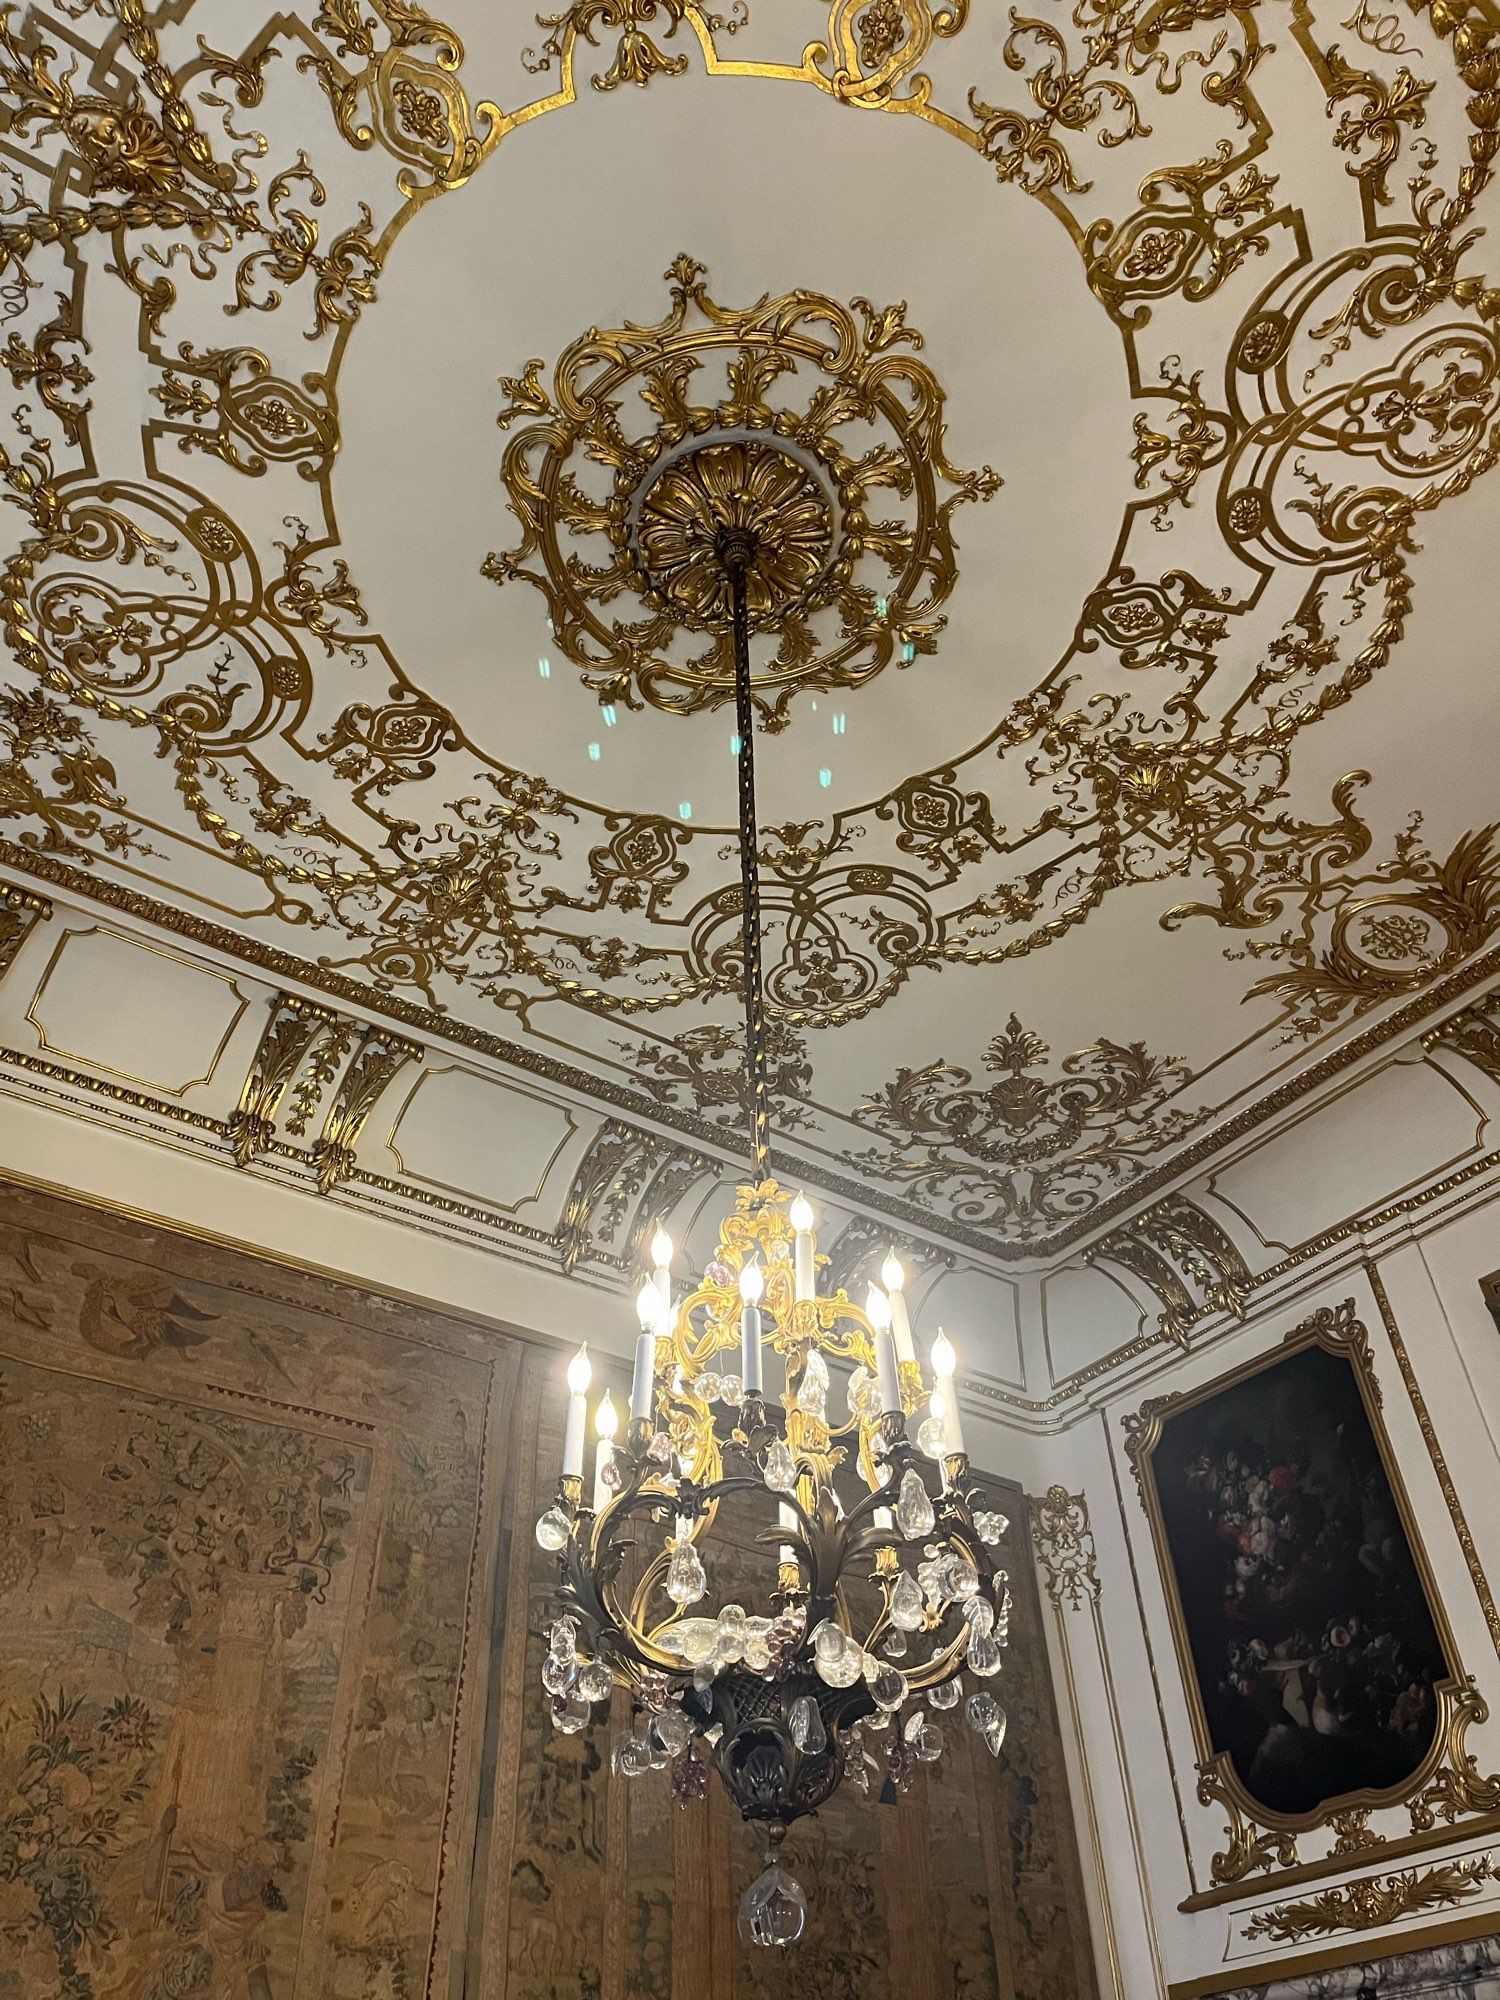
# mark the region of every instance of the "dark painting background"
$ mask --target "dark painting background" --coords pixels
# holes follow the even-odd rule
[[[1422,1763],[1437,1723],[1433,1685],[1450,1673],[1350,1361],[1310,1346],[1166,1420],[1151,1463],[1212,1747],[1230,1755],[1243,1785],[1266,1809],[1301,1814],[1349,1792],[1395,1786]]]

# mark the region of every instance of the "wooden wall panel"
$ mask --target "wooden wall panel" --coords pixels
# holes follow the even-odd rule
[[[539,1593],[552,1572],[531,1533],[560,1454],[557,1351],[448,1315],[0,1183],[0,2000],[801,2000],[1094,2000],[1077,1867],[1033,1585],[1018,1565],[1013,1655],[998,1690],[1011,1708],[1011,1738],[998,1765],[946,1714],[949,1753],[895,1810],[843,1796],[795,1833],[788,1858],[812,1899],[807,1939],[789,1958],[746,1953],[734,1934],[734,1901],[758,1866],[754,1842],[719,1794],[680,1810],[662,1777],[612,1779],[602,1733],[559,1737],[543,1709]],[[733,1594],[733,1553],[717,1586]]]

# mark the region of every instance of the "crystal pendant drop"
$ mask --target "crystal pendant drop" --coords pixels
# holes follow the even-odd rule
[[[1008,1518],[997,1512],[982,1512],[975,1515],[974,1520],[975,1529],[981,1540],[988,1545],[996,1545],[1002,1540],[1009,1526]]]
[[[585,1700],[591,1703],[608,1700],[612,1694],[614,1683],[614,1673],[606,1662],[596,1659],[588,1662],[580,1668],[577,1679],[577,1693]]]
[[[902,1631],[913,1632],[922,1628],[925,1615],[923,1594],[914,1578],[903,1570],[891,1591],[889,1613],[892,1624]]]
[[[972,1729],[983,1738],[992,1755],[998,1757],[1005,1737],[1007,1723],[1006,1710],[986,1692],[979,1691],[969,1697],[965,1707],[966,1716]]]
[[[936,1522],[933,1505],[919,1474],[911,1467],[902,1476],[895,1513],[897,1523],[903,1535],[908,1539],[917,1539],[931,1532]]]
[[[798,1409],[821,1420],[825,1417],[830,1381],[828,1368],[820,1352],[814,1347],[807,1355],[798,1388],[796,1401]]]
[[[797,1485],[797,1468],[794,1455],[784,1440],[777,1439],[768,1450],[763,1475],[765,1485],[772,1491],[792,1493]]]
[[[814,1632],[814,1665],[819,1676],[827,1685],[840,1688],[852,1686],[863,1671],[863,1653],[833,1620],[824,1620]]]
[[[895,1661],[905,1658],[908,1648],[908,1641],[905,1633],[898,1628],[888,1634],[883,1642],[881,1650],[885,1658]]]
[[[869,1683],[871,1697],[881,1709],[891,1712],[899,1708],[907,1695],[908,1687],[905,1675],[896,1667],[888,1663],[882,1663]]]
[[[995,1625],[995,1613],[989,1601],[980,1595],[971,1594],[962,1603],[962,1614],[974,1634],[991,1634]]]
[[[577,1666],[574,1657],[550,1653],[543,1662],[541,1677],[543,1685],[548,1693],[560,1696],[568,1692],[577,1677]]]
[[[552,1719],[555,1727],[563,1734],[576,1734],[586,1728],[592,1719],[592,1711],[589,1703],[575,1694],[564,1698],[555,1698],[552,1704]]]
[[[556,1552],[565,1547],[571,1535],[571,1524],[567,1516],[559,1507],[553,1506],[543,1513],[536,1524],[535,1537],[539,1546],[549,1552]]]
[[[691,1743],[693,1731],[690,1719],[680,1708],[668,1707],[655,1717],[651,1726],[651,1733],[662,1750],[671,1758],[682,1754]]]
[[[704,1596],[706,1589],[706,1575],[700,1558],[691,1543],[685,1543],[674,1551],[669,1564],[665,1592],[676,1603],[685,1605],[697,1602]]]
[[[827,1746],[826,1732],[817,1702],[812,1696],[802,1695],[792,1703],[789,1719],[789,1733],[798,1750],[810,1758],[820,1755]]]
[[[975,1632],[971,1636],[966,1662],[971,1672],[982,1678],[988,1678],[999,1672],[1002,1662],[1000,1650],[994,1639],[987,1634]]]
[[[930,1706],[937,1710],[950,1710],[957,1706],[961,1698],[962,1690],[961,1680],[956,1676],[954,1679],[940,1683],[929,1690],[927,1698]]]
[[[795,1943],[802,1934],[806,1922],[807,1906],[804,1890],[774,1857],[774,1851],[769,1851],[765,1869],[743,1894],[739,1904],[738,1927],[742,1939],[747,1943],[765,1947],[785,1948]]]

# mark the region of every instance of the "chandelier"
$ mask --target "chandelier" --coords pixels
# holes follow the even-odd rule
[[[556,1727],[571,1734],[607,1717],[617,1688],[629,1691],[633,1722],[612,1747],[612,1771],[626,1778],[665,1768],[680,1802],[703,1796],[713,1770],[763,1842],[764,1870],[740,1899],[739,1931],[752,1944],[790,1946],[804,1930],[807,1897],[780,1858],[787,1831],[846,1783],[890,1803],[943,1748],[943,1716],[955,1710],[998,1756],[1007,1719],[990,1686],[1002,1663],[1009,1613],[1008,1579],[991,1554],[1008,1527],[971,1482],[954,1385],[955,1351],[939,1332],[925,1378],[911,1339],[900,1265],[892,1255],[862,1305],[819,1292],[814,1210],[770,1178],[766,1024],[761,964],[750,623],[762,630],[818,580],[777,546],[778,520],[712,465],[693,480],[692,450],[674,455],[656,505],[671,516],[671,574],[651,575],[652,533],[637,536],[637,556],[660,600],[728,609],[736,700],[745,1054],[753,1175],[720,1225],[717,1249],[693,1290],[672,1299],[670,1238],[658,1231],[636,1305],[641,1324],[624,1435],[609,1394],[598,1404],[591,1485],[584,1480],[590,1361],[582,1349],[568,1368],[569,1400],[558,1494],[535,1530],[559,1568],[542,1678]],[[747,1522],[765,1553],[759,1602],[719,1601],[714,1581],[742,1560]],[[776,455],[782,441],[766,438],[754,447]],[[834,1370],[846,1376],[836,1412]]]

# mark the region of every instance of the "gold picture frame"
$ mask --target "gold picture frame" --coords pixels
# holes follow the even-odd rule
[[[1149,1523],[1193,1728],[1200,1803],[1222,1805],[1227,1815],[1226,1846],[1211,1858],[1211,1880],[1222,1888],[1266,1870],[1299,1868],[1298,1837],[1326,1826],[1335,1833],[1332,1857],[1352,1858],[1387,1846],[1386,1836],[1368,1825],[1373,1811],[1403,1806],[1409,1815],[1412,1845],[1439,1825],[1500,1810],[1500,1776],[1483,1776],[1465,1744],[1468,1729],[1487,1720],[1488,1708],[1464,1668],[1383,1420],[1383,1398],[1366,1329],[1350,1299],[1315,1310],[1274,1347],[1199,1388],[1149,1400],[1123,1419],[1124,1446]],[[1169,1421],[1225,1397],[1316,1348],[1348,1365],[1444,1666],[1431,1682],[1434,1711],[1426,1753],[1395,1783],[1359,1786],[1330,1795],[1304,1810],[1278,1810],[1254,1795],[1231,1754],[1213,1735],[1179,1580],[1177,1560],[1153,1463]]]

